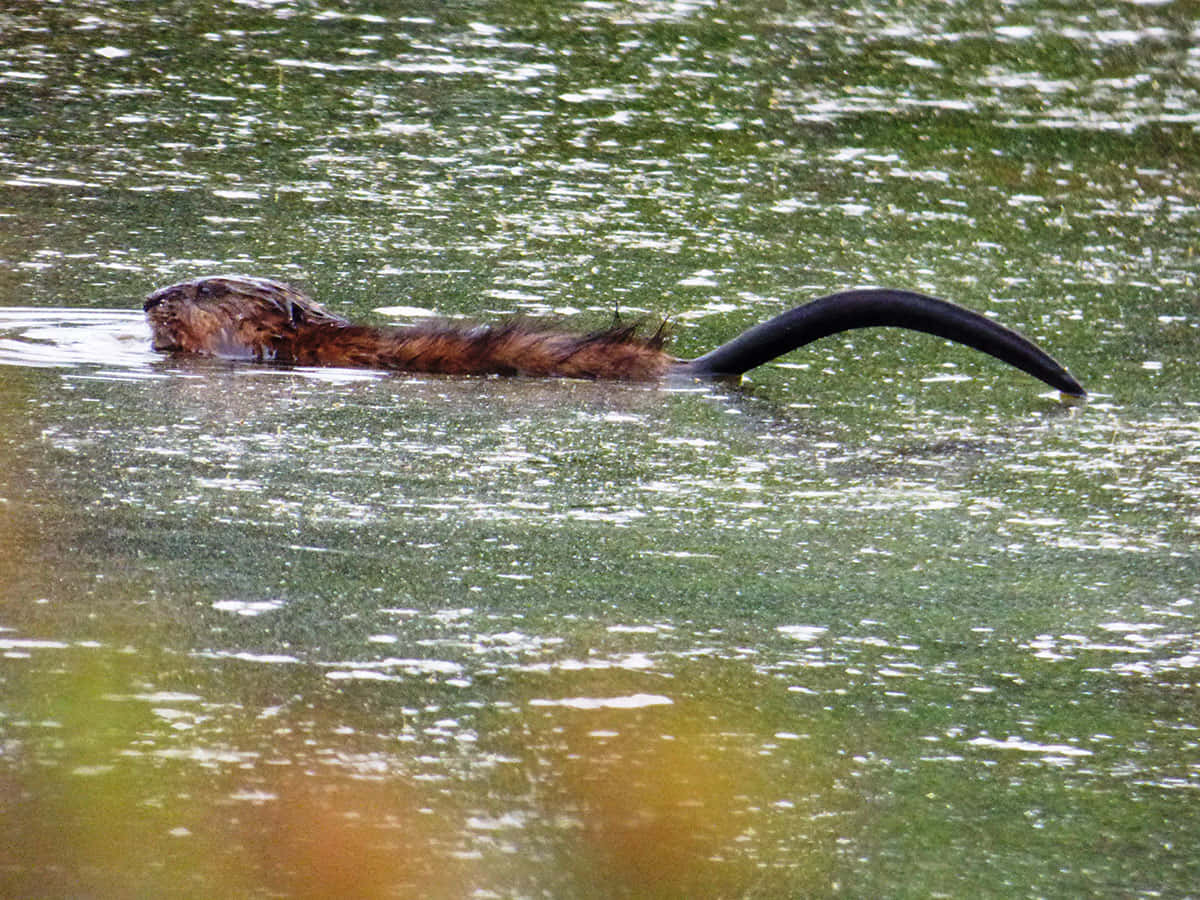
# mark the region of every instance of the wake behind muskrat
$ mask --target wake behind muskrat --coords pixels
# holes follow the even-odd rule
[[[232,275],[197,278],[151,292],[144,304],[155,350],[215,357],[294,364],[456,375],[514,375],[644,381],[670,377],[733,378],[819,338],[860,327],[894,326],[933,334],[974,348],[1021,369],[1066,394],[1083,397],[1085,390],[1064,367],[1022,335],[962,306],[915,292],[889,289],[859,289],[832,294],[780,314],[697,359],[682,359],[666,353],[666,325],[645,336],[634,326],[620,325],[582,335],[520,321],[491,326],[432,321],[407,327],[378,327],[354,323],[325,309],[308,296],[287,284],[264,278]]]

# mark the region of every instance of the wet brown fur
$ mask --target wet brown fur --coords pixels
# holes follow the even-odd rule
[[[445,322],[431,322],[409,327],[374,327],[355,324],[329,312],[295,288],[267,279],[237,276],[206,277],[166,287],[148,296],[145,307],[155,349],[208,356],[319,366],[386,369],[395,371],[463,375],[517,375],[653,381],[668,374],[682,362],[662,351],[667,337],[663,326],[647,338],[638,335],[635,327],[619,326],[585,335],[565,333],[520,321],[494,326],[467,326]]]

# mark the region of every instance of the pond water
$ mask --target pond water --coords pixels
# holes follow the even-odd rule
[[[1188,2],[926,4],[865,2],[832,11],[782,2],[383,3],[366,0],[220,0],[211,4],[28,0],[0,10],[0,892],[5,896],[887,897],[1192,896],[1200,882],[1200,551],[1200,316],[1195,285],[1200,224],[1200,20]],[[878,330],[832,337],[757,371],[740,387],[389,376],[167,358],[149,351],[140,298],[170,281],[228,270],[288,278],[343,314],[366,318],[551,316],[583,330],[621,316],[672,321],[674,351],[693,357],[789,306],[844,286],[878,284],[924,290],[984,311],[1041,342],[1090,389],[1088,402],[1069,405],[1024,374],[929,336]]]

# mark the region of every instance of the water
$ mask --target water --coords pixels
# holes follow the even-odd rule
[[[795,4],[321,4],[233,1],[210,4],[14,3],[0,13],[0,823],[5,896],[1191,896],[1200,882],[1196,854],[1200,386],[1197,379],[1195,22],[1184,4],[875,5],[820,12]],[[1073,407],[1020,373],[926,336],[867,331],[831,338],[756,372],[742,388],[385,376],[169,359],[148,350],[139,299],[154,287],[214,270],[283,276],[353,317],[552,315],[582,329],[622,316],[672,319],[675,352],[693,357],[788,306],[848,284],[891,284],[948,296],[1023,330],[1068,365],[1092,394]]]

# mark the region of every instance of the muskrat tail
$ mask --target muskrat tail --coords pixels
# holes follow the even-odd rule
[[[950,302],[911,291],[887,289],[856,289],[828,295],[774,317],[697,359],[683,362],[675,371],[698,377],[734,377],[811,342],[836,333],[864,327],[891,326],[923,332],[964,344],[1016,367],[1068,395],[1084,397],[1087,392],[1064,367],[1022,335],[979,314]]]

